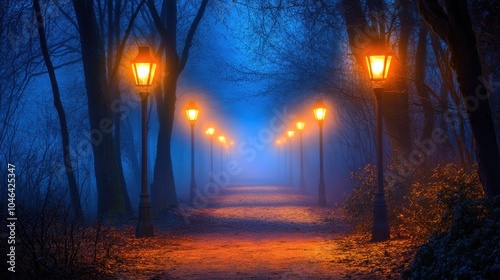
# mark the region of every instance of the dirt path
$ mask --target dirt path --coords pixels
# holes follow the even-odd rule
[[[308,279],[337,279],[342,278],[373,279],[377,274],[387,275],[372,263],[370,254],[360,259],[355,257],[365,250],[345,241],[346,225],[331,209],[315,208],[315,198],[299,195],[289,188],[270,186],[243,186],[228,188],[212,199],[210,205],[203,209],[192,209],[188,211],[189,223],[173,228],[159,226],[156,230],[157,234],[154,238],[140,239],[130,239],[122,249],[120,255],[120,268],[113,272],[120,279]],[[380,251],[381,258],[389,253]]]

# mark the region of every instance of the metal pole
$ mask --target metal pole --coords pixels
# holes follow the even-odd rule
[[[376,98],[376,144],[377,166],[377,190],[375,194],[374,207],[374,219],[372,233],[372,241],[378,242],[387,240],[390,238],[390,234],[387,216],[387,212],[386,203],[384,198],[383,156],[382,127],[383,127],[382,120],[382,115],[383,105],[382,101],[383,88],[375,88],[374,90]]]
[[[292,176],[292,139],[290,136],[289,140],[290,138],[289,152],[290,156],[289,157],[289,186],[291,186],[293,185]]]
[[[213,176],[214,176],[213,171],[213,136],[210,136],[210,146],[211,160],[210,158],[211,163],[211,167],[210,182],[213,182],[214,181]]]
[[[322,122],[318,122],[319,127],[320,155],[320,175],[318,191],[318,205],[321,207],[325,207],[327,206],[325,189],[324,178],[323,154],[323,124]]]
[[[142,160],[141,183],[141,192],[139,206],[139,219],[138,224],[136,228],[136,237],[149,237],[154,235],[153,224],[152,226],[150,215],[150,204],[148,190],[148,181],[147,172],[148,168],[147,163],[147,104],[148,93],[144,91],[141,95],[141,111],[142,134]]]
[[[303,193],[305,192],[304,171],[303,173],[303,144],[302,131],[299,131],[300,137],[300,192]]]
[[[190,127],[191,125],[191,174],[190,193],[190,201],[193,205],[194,203],[194,201],[196,192],[196,188],[194,172],[194,122],[191,122]]]
[[[287,160],[288,154],[286,146],[286,144],[284,144],[283,149],[284,156],[283,172],[283,185],[286,185],[287,167]]]

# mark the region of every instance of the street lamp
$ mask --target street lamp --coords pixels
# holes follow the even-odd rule
[[[194,172],[194,126],[199,114],[199,108],[194,104],[196,103],[192,101],[190,102],[189,102],[185,109],[187,118],[190,123],[191,131],[191,174],[190,193],[190,197],[189,199],[190,203],[194,203],[194,199],[196,194],[196,188]]]
[[[315,118],[318,122],[319,130],[319,138],[320,146],[319,150],[320,156],[320,175],[318,191],[318,202],[319,206],[324,207],[327,205],[325,188],[324,179],[323,154],[323,123],[325,119],[326,115],[326,107],[323,103],[321,99],[318,99],[315,105],[313,110]]]
[[[289,185],[291,186],[293,185],[292,178],[292,137],[294,136],[294,132],[293,130],[289,130],[288,132],[287,130],[287,135],[290,139],[289,152],[290,156],[289,157]]]
[[[372,86],[376,97],[376,144],[377,166],[377,190],[375,194],[374,207],[374,216],[372,232],[372,240],[376,242],[388,240],[390,237],[390,231],[388,223],[386,202],[384,196],[383,157],[382,128],[383,130],[382,118],[383,102],[382,104],[383,90],[383,86],[388,74],[389,69],[392,57],[384,48],[376,48],[369,51],[366,55],[366,60],[369,77],[372,82]]]
[[[224,169],[223,168],[223,153],[224,145],[226,142],[225,136],[220,136],[218,137],[220,144],[221,142],[221,152],[220,163],[221,167],[220,167],[221,169],[220,170]]]
[[[277,146],[278,152],[277,167],[278,171],[277,173],[278,177],[281,177],[281,170],[280,166],[281,158],[281,150],[282,140],[280,139],[276,139],[275,142]]]
[[[300,121],[296,123],[296,127],[298,130],[300,138],[300,188],[299,186],[300,192],[304,193],[305,191],[305,187],[303,167],[303,143],[302,136],[305,125],[305,122],[301,121]]]
[[[147,141],[147,103],[148,95],[151,89],[156,69],[156,64],[153,58],[150,54],[149,46],[139,46],[139,50],[137,56],[133,59],[131,64],[133,72],[135,83],[139,90],[139,93],[141,97],[141,111],[142,139],[142,159],[141,182],[141,190],[139,206],[139,220],[136,229],[136,238],[154,236],[153,226],[151,222],[150,209],[150,204],[148,190]]]
[[[213,127],[211,127],[206,130],[206,134],[210,137],[210,177],[210,182],[213,182],[213,137],[215,130]]]

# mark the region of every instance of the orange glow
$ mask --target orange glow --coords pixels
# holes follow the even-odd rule
[[[282,141],[281,143],[281,140],[277,140],[274,142],[278,145],[281,145]]]
[[[300,121],[296,123],[296,126],[299,131],[303,131],[304,127],[305,127],[305,123],[302,121]]]
[[[132,60],[132,64],[131,64],[134,76],[136,86],[150,86],[152,85],[156,69],[156,64],[153,58],[150,54],[149,47],[145,46],[139,46],[139,52],[136,57]]]
[[[390,55],[383,55],[377,54],[379,55],[368,55],[366,56],[366,60],[369,76],[372,81],[382,81],[386,79],[387,79],[389,69],[392,58],[392,56]]]
[[[225,136],[220,136],[218,137],[219,141],[220,142],[224,144],[226,143],[226,141]]]
[[[193,123],[197,120],[199,111],[199,108],[194,104],[196,103],[191,101],[185,108],[187,117],[188,120]]]
[[[324,121],[326,116],[326,107],[323,103],[321,99],[318,99],[314,107],[313,112],[314,110],[315,119],[320,122]]]
[[[288,132],[287,130],[287,134],[289,138],[293,137],[294,135],[294,131],[293,130],[289,130]]]
[[[215,131],[216,130],[212,127],[211,127],[206,130],[206,134],[210,136],[214,136],[213,135]]]

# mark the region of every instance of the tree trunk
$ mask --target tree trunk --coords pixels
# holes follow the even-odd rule
[[[54,105],[57,111],[61,128],[62,145],[63,159],[66,173],[68,180],[68,185],[72,208],[77,219],[83,219],[83,213],[80,200],[80,196],[71,160],[69,134],[65,111],[60,97],[60,93],[54,67],[50,58],[48,47],[46,39],[44,25],[39,0],[34,0],[34,10],[35,10],[38,28],[39,38],[41,49],[50,80],[54,99]]]
[[[110,215],[120,213],[124,213],[125,207],[116,154],[112,132],[113,114],[110,107],[111,99],[107,88],[106,69],[106,59],[103,42],[101,38],[92,0],[72,0],[79,27],[79,32],[81,47],[86,89],[87,89],[88,105],[92,144],[94,159],[94,165],[98,198],[98,213],[101,215]]]
[[[154,180],[151,191],[152,195],[152,211],[157,212],[168,207],[177,205],[177,200],[171,154],[171,138],[173,126],[175,109],[177,81],[186,64],[194,35],[203,16],[208,2],[208,0],[201,1],[198,11],[189,28],[180,58],[177,49],[177,1],[173,0],[164,0],[162,4],[162,17],[158,13],[154,1],[148,0],[147,4],[149,8],[157,30],[161,37],[162,48],[159,53],[164,54],[164,64],[168,66],[164,75],[163,86],[162,91],[157,92],[156,96],[159,121],[159,129],[157,145],[157,151],[154,170]]]
[[[164,94],[163,98],[157,98],[158,113],[159,121],[159,131],[157,141],[157,150],[154,171],[154,179],[151,192],[152,194],[152,211],[157,212],[169,207],[174,207],[178,204],[174,178],[171,151],[171,137],[173,128],[176,96],[176,89],[177,79],[175,73],[173,75],[165,78]]]
[[[426,26],[421,26],[419,31],[416,55],[415,62],[415,83],[417,94],[421,104],[424,118],[423,123],[423,127],[421,137],[420,136],[421,141],[427,139],[431,139],[433,130],[435,125],[435,121],[434,117],[432,101],[425,82],[426,75],[425,70],[426,70],[427,50],[427,42],[428,32]]]
[[[419,6],[422,16],[436,34],[446,41],[451,53],[452,63],[468,115],[472,131],[479,168],[479,174],[486,195],[489,199],[500,195],[500,155],[496,140],[494,125],[488,98],[487,88],[483,83],[482,69],[476,43],[476,39],[471,23],[466,0],[446,0],[446,13],[437,0],[419,0]]]

